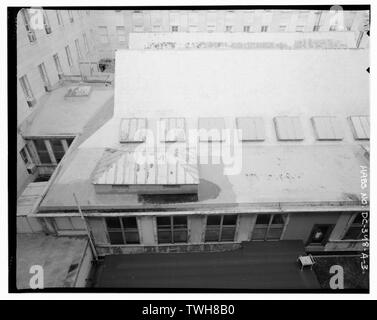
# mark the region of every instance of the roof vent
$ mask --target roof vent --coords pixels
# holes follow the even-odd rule
[[[173,148],[168,150],[164,149],[150,150],[146,149],[142,150],[106,150],[96,167],[92,176],[92,181],[97,193],[126,193],[149,194],[196,194],[198,190],[199,179],[198,174],[197,152],[195,148],[179,147],[176,149]]]
[[[90,96],[92,89],[92,87],[90,86],[78,86],[74,87],[70,87],[64,97],[65,99],[72,100],[80,100],[84,98],[88,98]]]

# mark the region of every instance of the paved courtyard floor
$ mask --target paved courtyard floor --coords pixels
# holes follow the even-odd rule
[[[83,237],[60,237],[48,236],[41,234],[17,234],[17,258],[16,263],[17,269],[16,273],[18,289],[30,289],[29,281],[33,275],[29,269],[34,265],[39,265],[43,267],[44,288],[53,288],[70,287],[74,286],[79,265],[87,245],[87,239]]]
[[[244,243],[242,248],[237,250],[221,252],[143,254],[121,255],[114,255],[106,256],[103,263],[97,271],[96,288],[158,288],[183,289],[187,288],[196,289],[309,289],[319,289],[320,287],[314,272],[309,269],[301,271],[296,259],[299,255],[304,253],[303,243],[299,241],[281,241],[277,242],[254,242]]]

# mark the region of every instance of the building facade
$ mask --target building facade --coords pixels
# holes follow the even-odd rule
[[[358,45],[366,46],[364,33],[369,27],[369,13],[365,11],[345,11],[338,17],[336,11],[302,10],[203,10],[148,10],[134,11],[122,10],[116,11],[112,10],[94,11],[98,47],[99,53],[105,57],[113,57],[116,49],[127,48],[129,33],[253,33],[265,32],[269,33],[314,32],[340,32],[349,31],[354,32],[357,39]]]
[[[35,167],[40,162],[31,149],[27,148],[23,133],[33,119],[48,95],[62,84],[64,76],[80,74],[79,61],[84,60],[94,54],[95,46],[91,24],[90,11],[64,10],[41,10],[23,9],[18,13],[17,24],[17,117],[18,129],[17,152],[17,189],[19,195],[27,184],[35,179],[38,171]],[[56,156],[60,158],[59,154],[66,151],[74,135],[68,135],[68,140],[55,140],[51,143],[56,147]],[[47,153],[47,158],[52,154],[50,144],[45,145],[43,137],[36,137],[36,142],[42,153]],[[49,163],[57,163],[54,157]]]
[[[114,116],[77,148],[76,152],[66,159],[65,168],[56,178],[34,217],[43,218],[48,232],[64,235],[85,233],[85,225],[77,210],[82,210],[100,255],[147,252],[172,252],[235,249],[245,241],[301,240],[308,252],[335,251],[358,251],[363,249],[365,220],[369,212],[362,204],[360,184],[360,168],[369,166],[369,131],[368,100],[360,84],[369,81],[363,65],[367,62],[367,51],[332,50],[324,56],[320,51],[254,51],[250,60],[250,50],[224,51],[146,51],[141,55],[131,50],[118,50],[116,79],[122,79],[115,88],[115,105]],[[198,151],[202,146],[223,148],[236,143],[228,138],[200,136],[197,146],[198,154],[191,167],[161,163],[136,164],[128,159],[137,159],[135,152],[150,152],[153,159],[161,159],[160,154],[148,149],[152,138],[161,148],[168,148],[174,139],[155,135],[162,122],[167,120],[160,115],[173,120],[171,126],[182,129],[186,133],[200,129],[242,129],[242,163],[240,173],[225,176],[226,162],[212,163],[217,153],[212,149],[210,163],[202,161],[205,156]],[[318,94],[323,86],[332,86],[335,92],[342,92],[344,96],[334,99]],[[359,61],[351,68],[342,70],[342,75],[334,74],[329,64],[351,65],[351,61]],[[301,81],[305,83],[297,99],[292,99],[292,92],[288,89]],[[151,135],[133,135],[139,128],[151,130]],[[270,77],[278,65],[285,70]],[[274,94],[266,99],[266,88],[272,88]],[[337,77],[353,79],[347,83],[336,81]],[[140,73],[149,69],[148,76],[140,80]],[[254,70],[254,74],[242,73],[244,68]],[[177,144],[184,149],[189,138]],[[319,85],[318,71],[326,83]],[[158,82],[163,71],[165,81]],[[303,74],[298,72],[297,67],[307,71]],[[227,83],[227,90],[218,91]],[[355,90],[344,90],[349,85]],[[236,81],[241,76],[243,81]]]

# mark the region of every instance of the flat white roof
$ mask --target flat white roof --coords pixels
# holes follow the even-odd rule
[[[368,160],[364,150],[354,138],[347,118],[352,115],[369,115],[369,74],[366,70],[369,65],[368,50],[217,50],[179,51],[144,51],[118,50],[116,58],[114,116],[73,152],[43,201],[42,208],[75,207],[71,192],[76,193],[85,207],[130,208],[142,208],[146,206],[133,195],[97,195],[91,182],[91,176],[105,149],[128,150],[131,146],[123,146],[119,139],[119,129],[122,118],[148,118],[148,128],[155,129],[160,118],[169,117],[184,117],[188,129],[197,127],[200,117],[223,117],[227,128],[235,126],[235,117],[261,117],[265,123],[265,142],[249,142],[243,145],[243,164],[241,174],[232,176],[224,176],[223,165],[208,165],[199,163],[199,203],[188,203],[187,206],[223,205],[227,204],[235,206],[242,204],[291,202],[310,204],[324,202],[350,205],[359,202],[360,176],[359,165],[368,165]],[[316,141],[311,121],[312,116],[339,116],[344,133],[343,141]],[[272,118],[279,116],[297,116],[302,120],[304,140],[285,142],[277,140]]]
[[[120,50],[116,52],[115,97],[115,117],[130,115],[146,117],[155,116],[181,116],[188,117],[250,115],[276,116],[280,115],[331,114],[339,115],[353,113],[361,114],[369,112],[369,73],[365,72],[369,65],[369,50],[211,50],[189,51],[142,51]]]
[[[354,142],[347,118],[354,115],[369,115],[369,74],[366,70],[369,66],[369,50],[195,50],[188,51],[172,50],[150,51],[118,50],[116,59],[114,117],[80,147],[105,147],[115,148],[119,147],[119,127],[122,118],[148,118],[148,128],[155,130],[160,117],[185,117],[187,130],[197,129],[199,117],[224,117],[227,128],[235,126],[235,117],[261,117],[266,125],[266,140],[262,143],[269,144],[280,143],[276,140],[273,125],[273,118],[280,116],[297,116],[301,119],[305,138],[302,144],[313,144],[315,140],[310,118],[317,116],[338,116],[345,134],[344,143]]]

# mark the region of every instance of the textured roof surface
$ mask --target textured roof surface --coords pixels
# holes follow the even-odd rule
[[[94,171],[92,182],[96,184],[126,185],[147,184],[154,184],[163,185],[170,184],[174,185],[179,184],[198,184],[199,182],[196,150],[189,150],[178,148],[176,152],[165,152],[165,150],[149,150],[144,148],[136,150],[119,150],[109,149],[105,150],[103,155]]]

